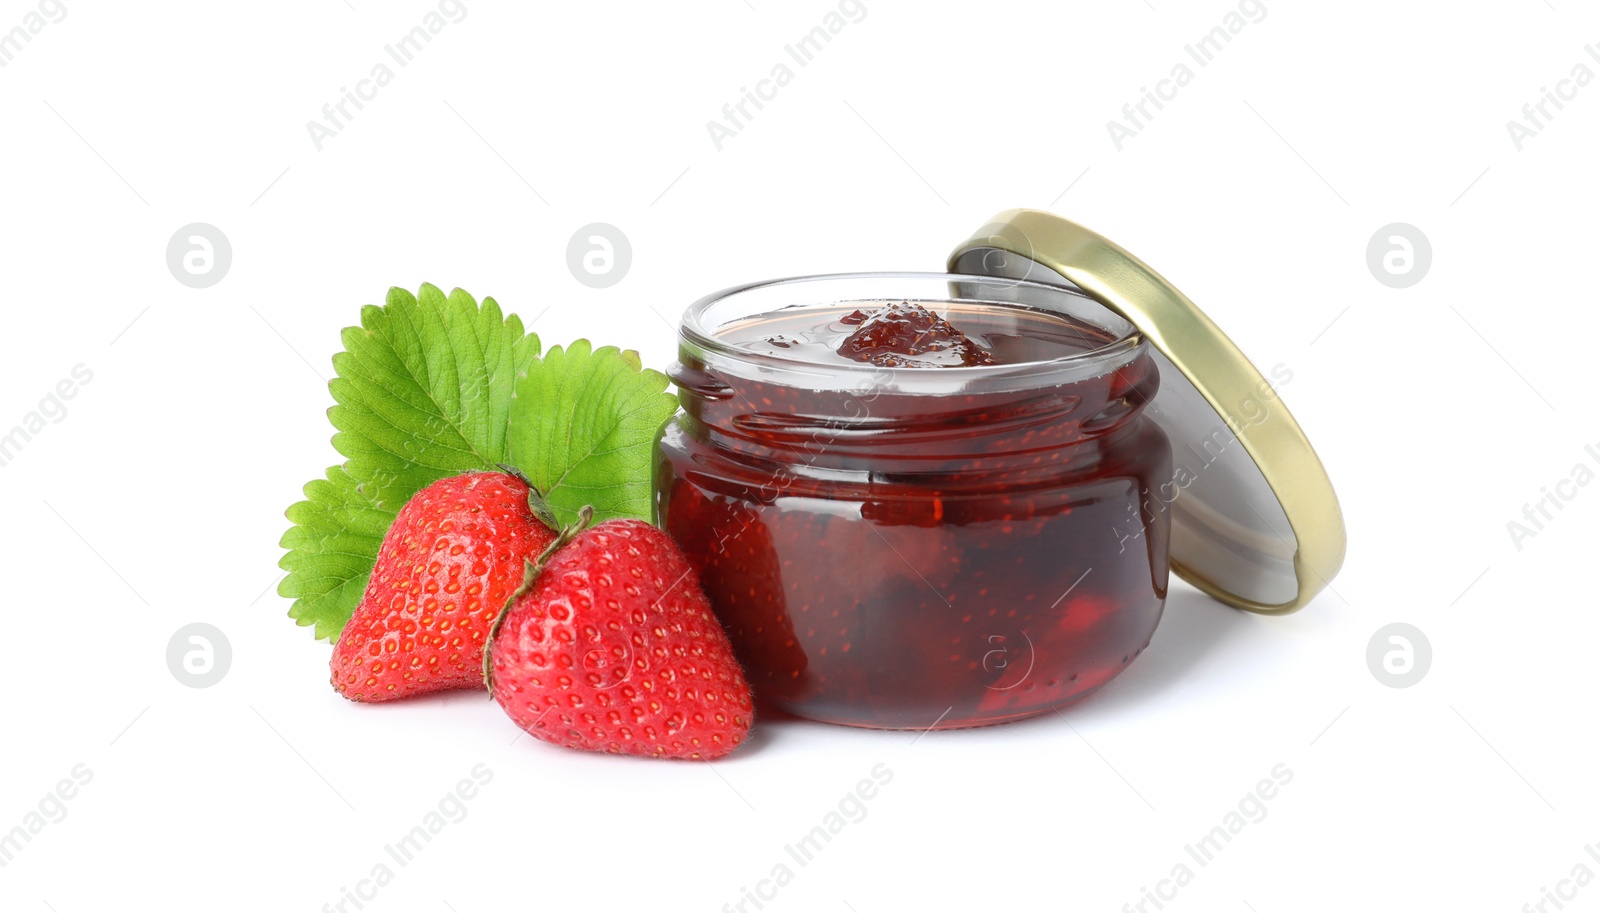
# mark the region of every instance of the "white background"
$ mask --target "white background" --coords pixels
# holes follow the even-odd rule
[[[796,871],[767,910],[1124,909],[1184,861],[1195,871],[1168,910],[1520,910],[1583,863],[1600,874],[1595,766],[1592,567],[1600,486],[1562,488],[1576,496],[1519,549],[1506,525],[1594,456],[1594,263],[1600,86],[1587,86],[1518,152],[1504,124],[1584,61],[1600,15],[1576,1],[1273,3],[1119,152],[1105,127],[1235,6],[1172,0],[965,5],[876,0],[718,152],[704,127],[835,5],[771,0],[540,5],[476,0],[319,152],[305,129],[433,7],[425,2],[71,3],[0,71],[1,430],[10,428],[79,363],[93,372],[66,411],[0,470],[4,567],[0,831],[17,825],[79,763],[94,777],[0,872],[4,910],[321,910],[359,882],[478,763],[494,780],[366,909],[467,913],[552,908],[722,910],[785,861]],[[462,287],[524,315],[548,345],[584,336],[670,362],[675,318],[698,295],[745,280],[820,271],[941,268],[948,250],[999,209],[1050,207],[1129,246],[1197,300],[1259,365],[1293,369],[1283,395],[1318,448],[1343,499],[1351,553],[1333,589],[1291,618],[1250,617],[1176,587],[1153,646],[1125,675],[1063,718],[922,736],[766,720],[749,746],[715,766],[577,755],[528,740],[476,693],[368,708],[341,701],[327,685],[328,647],[289,621],[275,589],[284,509],[336,457],[323,411],[338,333],[392,285]],[[191,221],[216,224],[233,243],[232,270],[209,290],[180,286],[164,263],[168,237]],[[216,624],[233,643],[233,668],[214,688],[185,688],[166,668],[167,639],[195,620]],[[1412,289],[1385,288],[1367,269],[1367,240],[1389,222],[1415,224],[1432,240],[1432,270]],[[611,289],[586,289],[566,269],[568,237],[599,220],[632,239],[632,270]],[[1367,640],[1396,620],[1426,632],[1435,661],[1419,685],[1387,688],[1367,669]],[[783,853],[880,762],[894,778],[808,867]],[[1205,868],[1184,854],[1279,763],[1294,780]],[[4,0],[0,31],[37,5]],[[1600,909],[1598,882],[1568,909]]]

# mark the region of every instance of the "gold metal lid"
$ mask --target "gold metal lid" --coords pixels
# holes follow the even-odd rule
[[[1014,209],[1000,213],[950,254],[949,271],[1047,282],[1076,288],[1131,322],[1150,343],[1161,372],[1161,388],[1146,412],[1168,433],[1174,451],[1174,479],[1151,494],[1172,516],[1171,567],[1179,576],[1220,601],[1254,612],[1283,615],[1303,607],[1332,580],[1343,562],[1347,540],[1339,504],[1324,466],[1270,382],[1196,305],[1149,266],[1113,242],[1068,220],[1038,210]]]

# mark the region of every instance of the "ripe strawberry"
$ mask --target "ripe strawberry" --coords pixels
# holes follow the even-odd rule
[[[587,509],[528,567],[524,583],[493,627],[483,675],[494,697],[521,728],[542,740],[573,748],[656,757],[709,760],[724,756],[746,738],[752,721],[751,692],[724,631],[716,619],[690,565],[665,532],[639,520],[611,520],[589,528],[592,513]]]
[[[524,561],[554,541],[555,531],[536,516],[530,485],[514,475],[496,472],[477,472],[436,481],[416,494],[400,511],[383,541],[363,599],[340,636],[331,659],[332,684],[344,697],[363,702],[382,701],[442,690],[481,687],[483,648],[493,621],[522,578]]]

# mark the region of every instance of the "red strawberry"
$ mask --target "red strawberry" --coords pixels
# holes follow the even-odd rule
[[[539,739],[572,748],[656,757],[709,760],[724,756],[746,738],[752,721],[751,692],[729,642],[685,558],[664,531],[639,520],[610,520],[590,528],[592,513],[588,508],[527,568],[525,581],[494,626],[483,674],[493,696],[520,727]]]
[[[385,537],[363,598],[338,640],[331,660],[332,684],[342,695],[359,702],[383,701],[436,691],[481,686],[483,648],[493,621],[522,579],[524,560],[537,554],[555,538],[554,530],[535,516],[530,485],[516,476],[495,472],[478,472],[440,480],[419,491],[401,510]]]

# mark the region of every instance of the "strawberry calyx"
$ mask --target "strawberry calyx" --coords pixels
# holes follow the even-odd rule
[[[562,528],[551,513],[549,526],[559,531],[556,537],[535,559],[525,559],[523,580],[519,587],[512,593],[500,610],[491,626],[485,642],[483,661],[483,677],[486,688],[492,696],[494,692],[492,661],[493,645],[511,609],[521,597],[531,591],[537,579],[557,553],[591,525],[594,515],[593,507],[587,505],[580,509],[576,521]],[[536,498],[543,504],[543,500],[530,483],[530,508]],[[512,475],[521,475],[503,464],[500,468]],[[539,514],[538,508],[533,508],[536,518]]]
[[[543,495],[527,475],[515,466],[505,463],[495,463],[496,467],[503,472],[516,478],[529,488],[528,506],[534,517],[551,529],[559,532],[561,525],[558,518]]]

